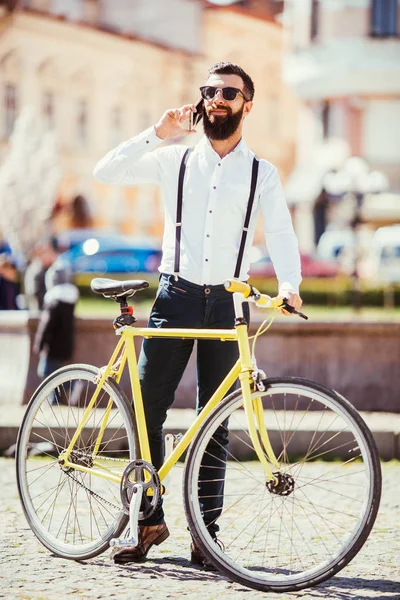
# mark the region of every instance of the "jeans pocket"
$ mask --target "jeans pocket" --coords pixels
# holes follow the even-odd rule
[[[186,296],[187,294],[187,290],[184,289],[179,286],[179,283],[175,284],[176,283],[169,283],[168,286],[168,291],[182,296]]]

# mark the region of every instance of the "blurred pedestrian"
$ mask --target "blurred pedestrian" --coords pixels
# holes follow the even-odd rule
[[[10,255],[4,253],[0,255],[0,310],[14,310],[18,309],[17,298],[19,291],[18,271],[15,264]]]
[[[39,354],[38,375],[45,378],[72,358],[74,339],[74,311],[79,295],[78,289],[72,282],[71,271],[63,265],[55,264],[47,270],[45,281],[47,291],[44,297],[43,309],[34,343],[34,351]]]
[[[24,276],[24,289],[26,301],[26,307],[30,310],[43,310],[44,306],[44,298],[46,291],[45,278],[47,270],[53,265],[58,255],[52,241],[39,241],[36,245],[33,251],[31,259]]]

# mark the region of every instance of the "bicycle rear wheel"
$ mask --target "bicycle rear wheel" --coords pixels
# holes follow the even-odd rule
[[[271,443],[279,463],[280,485],[276,489],[268,485],[264,469],[257,458],[248,432],[241,392],[235,392],[225,399],[206,419],[189,449],[185,467],[184,484],[185,510],[192,535],[202,551],[222,572],[235,581],[258,590],[283,592],[297,590],[317,584],[334,575],[354,557],[367,539],[377,514],[381,491],[381,473],[378,453],[371,433],[353,406],[339,394],[313,382],[297,378],[272,378],[264,381],[265,391],[253,393],[253,398],[261,397],[264,417]],[[218,520],[219,535],[224,547],[217,545],[205,522],[210,526],[207,511],[213,511],[210,490],[203,492],[209,479],[210,466],[220,472],[220,480],[226,479]],[[221,460],[220,431],[226,427],[229,419],[229,443]]]
[[[58,457],[68,446],[96,388],[97,368],[87,365],[73,365],[58,370],[46,379],[35,392],[29,404],[19,432],[16,459],[18,489],[25,515],[31,528],[40,541],[56,555],[71,559],[87,559],[99,554],[108,548],[110,539],[121,534],[128,521],[121,503],[119,484],[96,475],[71,468],[65,468],[58,462]],[[131,460],[138,457],[137,435],[132,409],[124,393],[114,380],[108,379],[103,386],[82,432],[74,447],[69,461],[97,470],[99,474],[110,474],[120,476]],[[111,410],[100,446],[95,448],[105,411],[111,401]]]

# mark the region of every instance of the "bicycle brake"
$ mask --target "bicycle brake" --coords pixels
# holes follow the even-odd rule
[[[123,357],[119,357],[116,362],[112,365],[110,372],[110,377],[115,377],[118,373],[122,358]],[[98,384],[103,376],[106,369],[107,369],[107,365],[102,367],[98,368],[98,373],[94,381],[95,384]]]
[[[265,379],[266,375],[264,371],[260,369],[256,368],[252,371],[252,378],[257,389],[257,390],[261,392],[265,391],[265,387],[263,383],[263,379]]]

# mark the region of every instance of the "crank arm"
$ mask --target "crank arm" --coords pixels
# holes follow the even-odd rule
[[[110,540],[110,547],[135,547],[139,544],[138,520],[143,493],[143,484],[138,483],[133,486],[132,490],[133,494],[129,506],[129,516],[130,538],[114,538]]]

